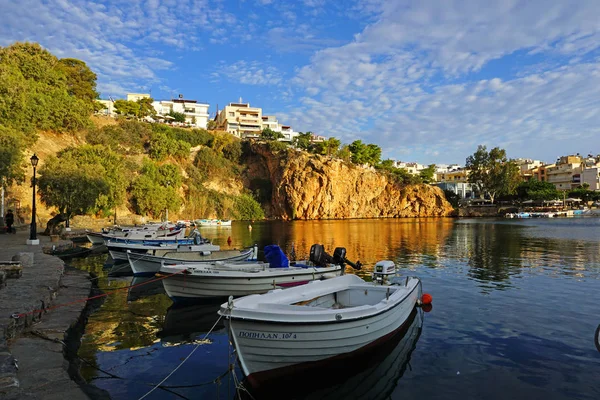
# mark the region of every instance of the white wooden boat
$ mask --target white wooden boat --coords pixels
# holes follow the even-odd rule
[[[133,253],[150,254],[155,255],[159,252],[163,251],[204,251],[211,252],[220,250],[220,246],[214,245],[207,239],[201,237],[198,231],[194,229],[187,238],[179,239],[163,239],[159,238],[144,240],[131,240],[115,238],[105,242],[110,254],[115,261],[127,261],[127,250]]]
[[[200,219],[195,221],[196,225],[204,227],[208,226],[219,227],[231,226],[232,225],[232,221],[231,220],[211,219]]]
[[[340,356],[325,362],[321,362],[308,368],[295,368],[288,375],[280,375],[275,379],[270,379],[265,385],[255,386],[245,380],[245,385],[254,399],[279,399],[290,387],[294,387],[294,398],[306,400],[354,399],[359,400],[389,399],[406,369],[421,333],[424,313],[419,309],[415,307],[402,327],[387,337],[346,356]]]
[[[228,262],[252,260],[256,260],[258,253],[258,247],[256,246],[250,248],[238,250],[202,251],[194,250],[192,246],[180,246],[177,250],[173,251],[169,250],[155,250],[153,254],[145,254],[135,253],[128,251],[126,255],[134,275],[134,276],[153,275],[160,271],[162,263],[177,264],[181,265],[188,264],[215,262],[219,261]]]
[[[219,314],[226,317],[230,332],[230,340],[234,343],[242,370],[253,385],[290,373],[295,368],[304,368],[342,356],[349,356],[380,340],[387,338],[404,325],[422,296],[420,279],[408,277],[403,285],[392,285],[385,283],[384,277],[394,272],[394,264],[390,260],[376,263],[373,283],[369,283],[354,275],[347,275],[284,290],[275,290],[263,295],[249,296],[234,300],[230,298],[229,302],[222,305]]]
[[[150,239],[164,237],[170,237],[177,238],[186,236],[184,226],[179,226],[171,224],[162,224],[149,224],[140,226],[126,227],[117,227],[109,229],[105,229],[101,232],[93,232],[87,231],[86,235],[89,241],[95,245],[104,244],[108,240],[114,238],[124,238],[141,240],[144,239]]]
[[[300,262],[290,265],[278,246],[270,246],[265,247],[265,256],[269,262],[222,262],[190,264],[171,264],[163,263],[160,270],[160,274],[176,274],[162,281],[166,292],[174,302],[188,302],[211,297],[243,296],[251,294],[265,293],[272,289],[282,287],[291,287],[305,284],[311,281],[339,276],[344,272],[345,264],[354,265],[345,259],[345,249],[337,247],[333,257],[324,252],[321,245],[313,245],[311,249],[311,260],[304,262]],[[269,247],[275,252],[279,251],[285,260],[268,259],[267,251]],[[317,250],[312,250],[317,246]]]

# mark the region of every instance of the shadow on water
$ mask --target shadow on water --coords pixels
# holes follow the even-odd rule
[[[307,370],[297,369],[287,376],[281,377],[276,381],[269,381],[261,387],[253,388],[246,380],[242,383],[249,390],[249,395],[241,390],[242,398],[247,399],[301,399],[305,400],[332,399],[388,399],[409,365],[412,352],[415,348],[422,330],[423,318],[422,311],[414,309],[410,316],[405,327],[401,328],[388,340],[355,357],[328,361],[326,366]]]
[[[220,331],[225,328],[223,319],[219,319],[217,313],[223,301],[215,301],[185,306],[173,305],[168,308],[162,328],[156,335],[160,338],[163,345],[173,345],[189,343],[193,343],[196,338],[203,333],[211,331]]]

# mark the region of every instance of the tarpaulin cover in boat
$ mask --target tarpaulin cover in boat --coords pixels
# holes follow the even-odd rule
[[[289,268],[289,261],[287,257],[278,245],[269,245],[264,248],[265,259],[269,264],[269,268]]]

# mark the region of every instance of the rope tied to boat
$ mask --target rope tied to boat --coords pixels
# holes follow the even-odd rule
[[[111,291],[96,295],[71,301],[72,302],[63,303],[48,307],[42,302],[42,308],[26,312],[12,314],[11,316],[13,319],[17,319],[23,317],[34,314],[39,314],[54,310],[60,308],[91,300],[102,298],[116,293],[123,290],[127,290],[141,286],[161,280],[166,279],[175,275],[181,274],[184,271],[178,271],[178,272],[161,276],[150,280],[133,285],[120,288]]]
[[[206,343],[206,340],[220,321],[223,316],[221,314],[217,320],[211,328],[204,336],[200,343],[196,344],[196,345],[188,355],[185,359],[183,359],[179,365],[174,369],[160,382],[156,385],[149,391],[137,400],[141,400],[145,398],[150,394],[157,389],[175,373],[196,351],[201,345]]]

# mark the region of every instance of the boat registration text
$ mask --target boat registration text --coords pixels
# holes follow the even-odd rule
[[[240,338],[249,339],[272,340],[285,340],[296,339],[297,336],[296,333],[284,332],[267,332],[247,331],[239,331],[238,336]]]

